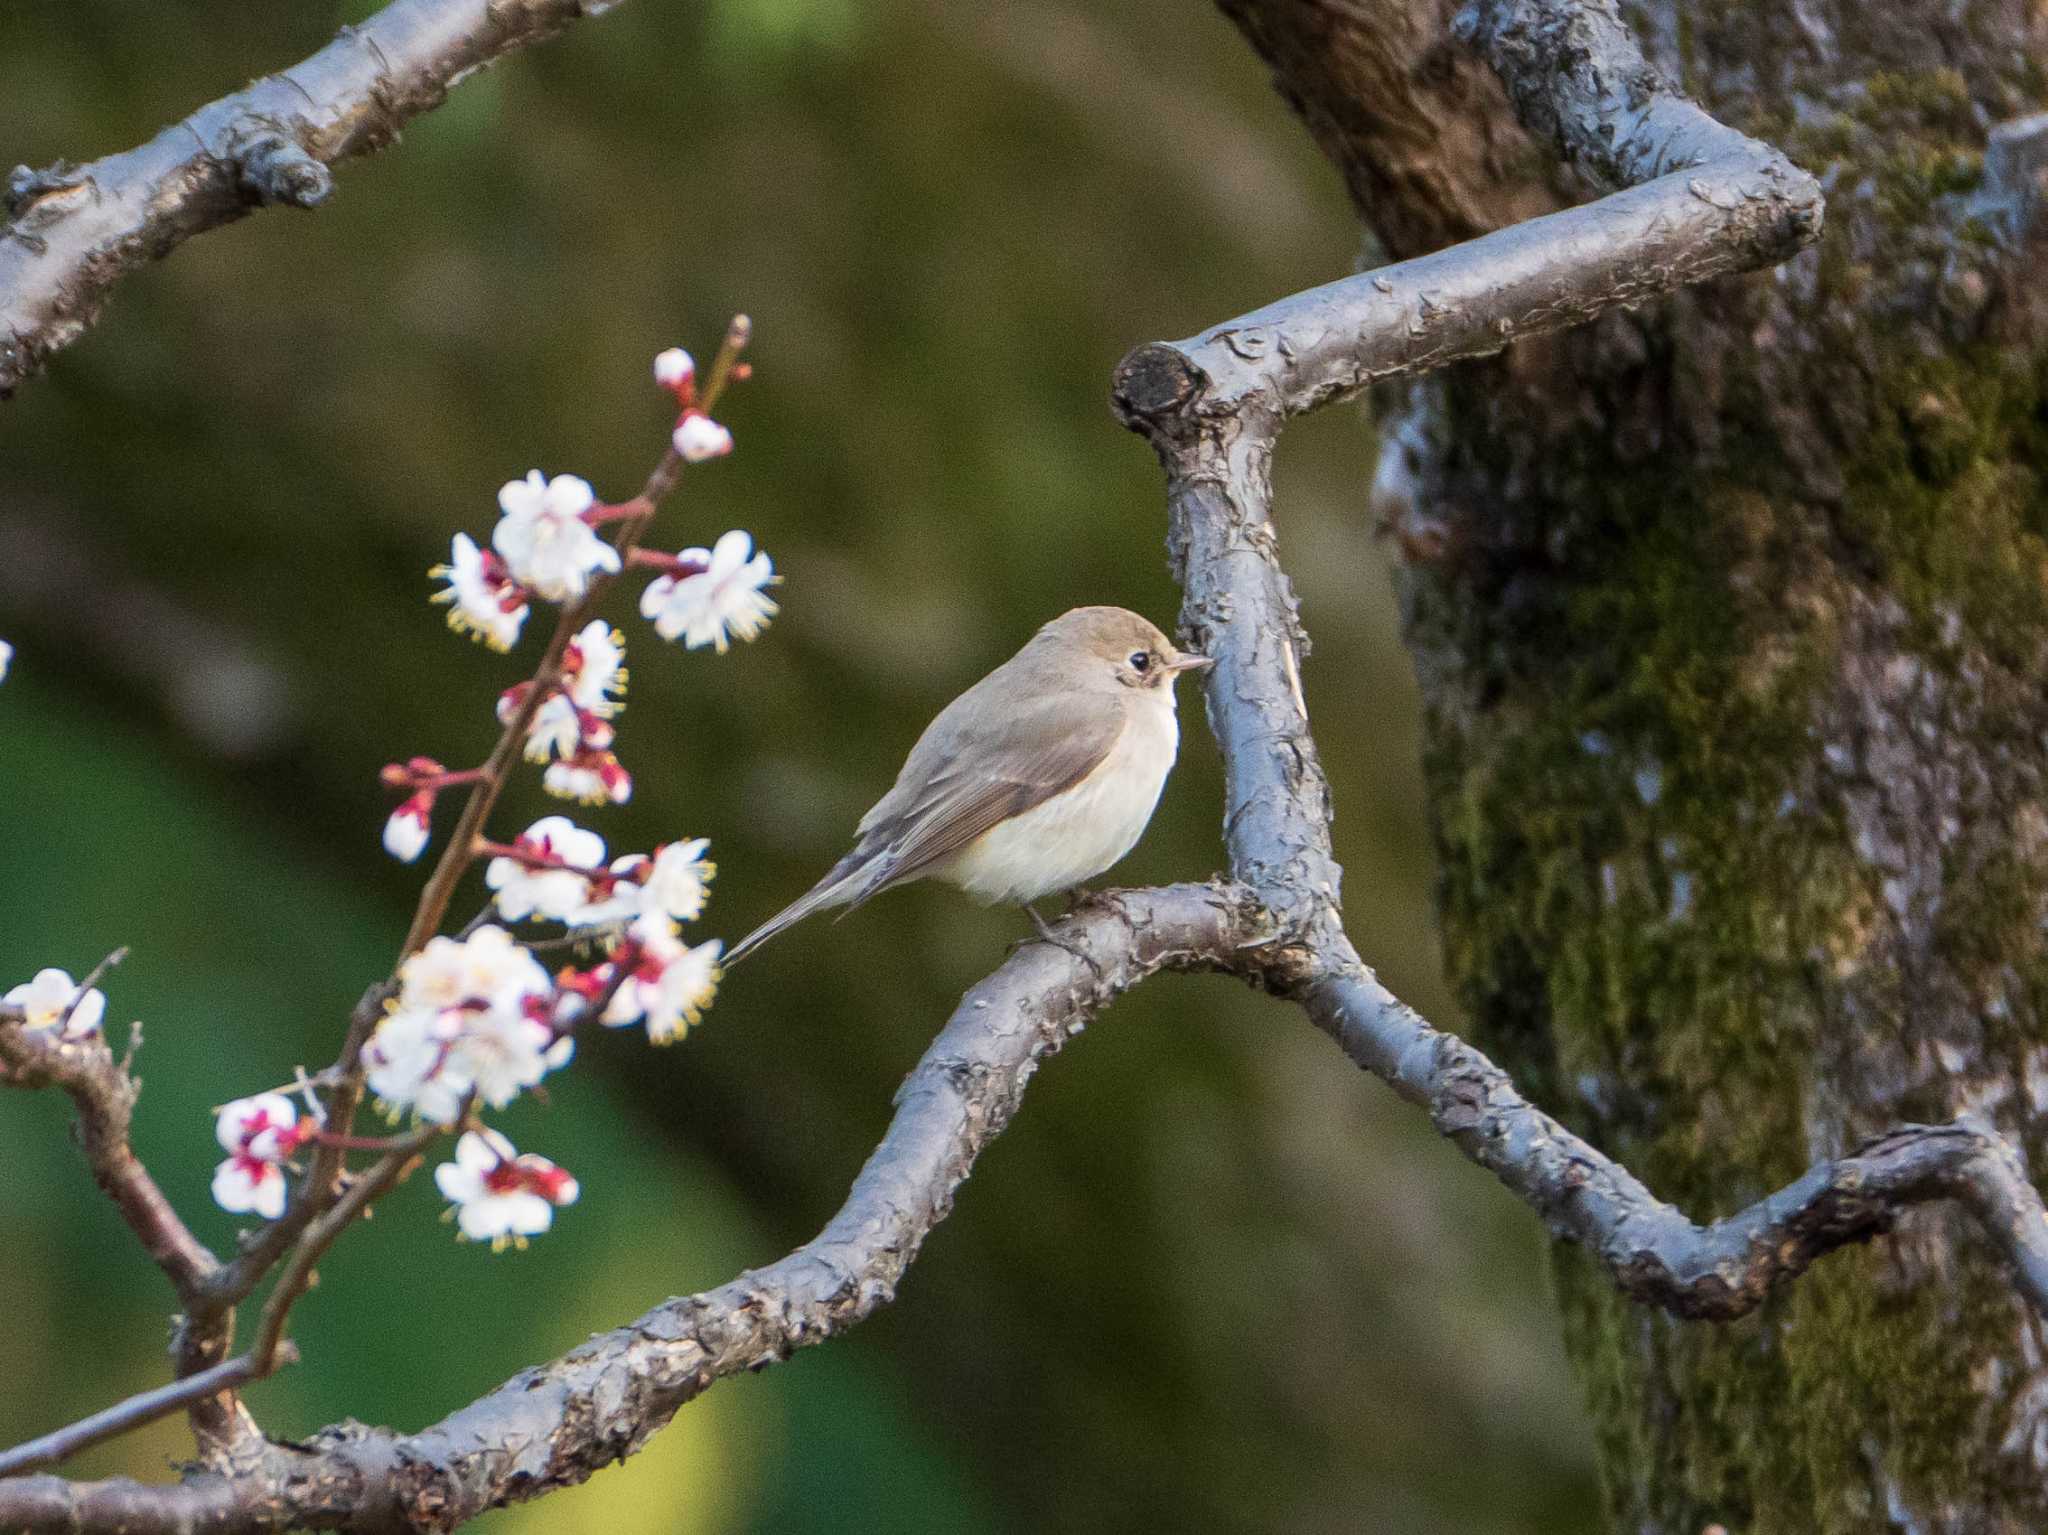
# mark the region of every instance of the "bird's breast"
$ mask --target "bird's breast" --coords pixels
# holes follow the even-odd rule
[[[1077,886],[1104,872],[1131,850],[1150,820],[1177,752],[1178,728],[1174,710],[1147,701],[1134,708],[1122,734],[1101,763],[1075,786],[990,829],[933,875],[988,903],[1022,903]]]

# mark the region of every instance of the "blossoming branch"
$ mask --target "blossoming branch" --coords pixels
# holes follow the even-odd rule
[[[721,653],[760,634],[776,612],[774,564],[741,529],[669,555],[640,548],[659,507],[687,471],[732,453],[735,437],[712,413],[728,385],[746,377],[747,320],[736,317],[705,376],[680,347],[657,356],[653,376],[677,409],[661,458],[636,495],[607,503],[583,477],[533,471],[502,486],[487,541],[459,531],[433,576],[451,628],[501,653],[516,649],[537,607],[556,609],[552,630],[529,674],[495,699],[500,739],[483,763],[454,767],[422,753],[389,763],[379,777],[400,799],[382,827],[385,851],[410,864],[433,849],[442,797],[458,800],[391,974],[364,993],[332,1065],[218,1107],[213,1128],[223,1154],[210,1186],[221,1209],[261,1220],[223,1261],[201,1243],[125,1146],[136,1086],[101,1036],[108,1000],[98,984],[112,957],[80,981],[52,966],[0,996],[0,1026],[35,1044],[35,1081],[62,1081],[94,1116],[109,1150],[94,1169],[179,1293],[178,1380],[60,1432],[65,1454],[184,1406],[205,1445],[256,1432],[233,1390],[296,1358],[285,1327],[327,1247],[446,1136],[455,1146],[433,1175],[459,1237],[502,1247],[525,1245],[581,1194],[577,1179],[550,1159],[519,1149],[483,1121],[571,1065],[583,1026],[640,1030],[657,1045],[676,1041],[701,1019],[718,989],[721,942],[685,935],[704,916],[715,871],[706,838],[679,836],[643,852],[610,853],[602,836],[558,813],[494,835],[488,824],[507,785],[534,768],[546,793],[590,807],[629,800],[635,781],[617,752],[627,692],[626,634],[595,610],[616,583],[644,578],[636,606],[659,638]],[[246,1354],[226,1360],[236,1308],[277,1272]],[[443,932],[457,887],[479,865],[488,904],[456,932]],[[358,1134],[355,1118],[367,1097],[391,1122],[387,1134]],[[571,951],[578,961],[551,971],[536,948]],[[0,642],[0,678],[13,653]]]

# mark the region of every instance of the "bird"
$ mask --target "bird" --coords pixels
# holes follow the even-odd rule
[[[1085,883],[1120,861],[1139,839],[1156,807],[1179,746],[1175,683],[1182,673],[1209,667],[1210,657],[1181,651],[1144,616],[1117,606],[1088,606],[1072,609],[1044,624],[1018,652],[942,709],[913,746],[892,788],[861,818],[852,848],[809,891],[736,943],[722,961],[728,968],[770,939],[823,908],[858,906],[885,890],[923,878],[951,884],[984,904],[1021,904],[1043,936],[1050,936],[1031,902]]]

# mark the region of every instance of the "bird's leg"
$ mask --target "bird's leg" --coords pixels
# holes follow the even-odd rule
[[[1085,949],[1057,935],[1031,902],[1024,902],[1022,907],[1035,929],[1038,940],[1060,949],[1087,965],[1098,981],[1104,978],[1101,967]],[[1013,947],[1019,947],[1032,940],[1027,939],[1018,941]]]

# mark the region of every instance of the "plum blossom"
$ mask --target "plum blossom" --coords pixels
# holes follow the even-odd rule
[[[578,709],[569,694],[552,692],[535,712],[522,749],[526,760],[537,764],[574,756],[586,748],[601,749],[609,746],[616,735],[608,721]],[[510,724],[530,691],[532,683],[521,683],[502,693],[496,710],[501,723]]]
[[[453,1009],[478,998],[493,1005],[548,988],[546,969],[501,927],[487,925],[465,939],[438,935],[400,965],[400,1008]]]
[[[543,788],[550,795],[588,805],[623,804],[632,798],[633,778],[610,750],[586,751],[549,765],[543,776]]]
[[[674,390],[695,376],[695,361],[685,349],[671,346],[654,357],[653,371],[656,382],[664,388]]]
[[[632,923],[617,962],[628,964],[631,973],[614,996],[601,1020],[607,1027],[620,1027],[644,1020],[650,1042],[663,1045],[680,1039],[701,1017],[714,998],[720,976],[718,961],[723,945],[718,939],[692,948],[681,941],[676,923],[661,912],[646,912]]]
[[[571,921],[581,928],[624,924],[645,913],[659,913],[683,922],[700,917],[708,897],[708,884],[717,867],[701,857],[709,844],[704,838],[656,847],[654,855],[630,854],[614,859],[609,870],[611,889],[596,895]]]
[[[611,878],[608,890],[601,893],[593,892],[591,898],[572,918],[573,925],[582,928],[622,925],[639,915],[643,907],[644,896],[642,882],[653,863],[645,854],[628,854],[612,860],[609,871]]]
[[[708,898],[708,885],[716,872],[716,865],[702,858],[708,847],[708,839],[699,838],[657,847],[649,870],[643,880],[643,905],[646,910],[663,912],[677,921],[694,921],[701,915]]]
[[[409,863],[415,862],[428,844],[431,833],[431,815],[435,797],[432,790],[421,790],[408,797],[392,813],[385,824],[383,835],[383,846],[390,855],[402,862]]]
[[[474,637],[496,651],[509,651],[517,641],[529,610],[526,591],[510,575],[506,563],[497,553],[484,551],[464,532],[453,537],[450,562],[431,568],[430,577],[448,582],[446,589],[434,595],[432,600],[449,604],[448,623],[458,633]]]
[[[4,640],[0,640],[0,681],[4,681],[14,654],[14,647]]]
[[[462,1239],[489,1242],[495,1252],[509,1245],[523,1247],[527,1239],[550,1228],[554,1209],[575,1202],[581,1190],[575,1178],[543,1156],[517,1153],[507,1138],[489,1129],[465,1133],[457,1142],[454,1161],[435,1168],[435,1183],[450,1205]]]
[[[553,1004],[554,984],[543,966],[502,928],[486,925],[466,939],[438,936],[399,968],[400,992],[364,1049],[369,1086],[392,1112],[410,1109],[423,1119],[451,1124],[472,1092],[483,1104],[500,1108],[569,1060],[574,1043],[557,1039],[545,1020]]]
[[[0,1000],[20,1008],[25,1015],[24,1028],[47,1029],[62,1026],[62,1039],[71,1042],[89,1037],[100,1028],[107,999],[97,988],[81,988],[64,969],[50,967],[40,970],[32,981],[12,987]]]
[[[222,1208],[233,1213],[255,1213],[272,1221],[283,1214],[287,1187],[282,1165],[317,1129],[315,1122],[298,1123],[294,1104],[281,1094],[267,1093],[227,1103],[218,1113],[216,1131],[219,1143],[230,1155],[218,1165],[212,1181],[212,1196]]]
[[[621,711],[627,684],[623,636],[605,620],[592,620],[571,641],[565,652],[562,665],[565,690],[577,709],[603,719],[612,719]]]
[[[686,410],[671,435],[676,452],[688,463],[698,463],[729,454],[734,448],[734,439],[729,429],[699,411]]]
[[[490,860],[484,875],[499,911],[510,920],[530,917],[565,921],[573,917],[590,899],[590,875],[605,870],[605,845],[600,835],[580,828],[563,816],[549,816],[535,822],[511,844],[520,856],[501,855]]]
[[[516,579],[545,599],[564,603],[581,597],[594,573],[620,569],[619,554],[583,517],[596,503],[590,484],[577,476],[561,475],[548,480],[536,469],[523,480],[507,482],[498,495],[503,514],[493,534],[492,543]]]
[[[692,573],[659,576],[644,589],[639,608],[663,639],[680,640],[692,650],[710,644],[721,654],[729,648],[729,634],[751,642],[779,609],[763,590],[778,581],[766,553],[754,553],[750,534],[740,529],[722,534],[712,549],[691,548],[678,555],[679,563],[700,567]]]
[[[562,679],[558,689],[549,693],[532,718],[522,751],[527,761],[541,763],[609,749],[616,735],[610,721],[621,712],[627,679],[622,636],[603,620],[593,620],[567,645],[561,664]],[[509,725],[530,695],[534,683],[527,681],[508,689],[498,698],[497,717]]]

